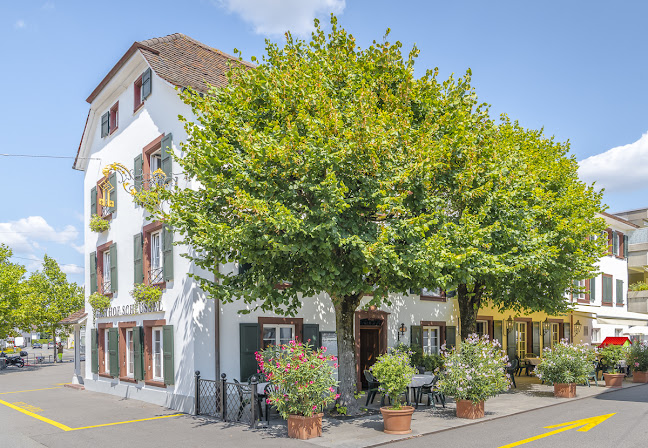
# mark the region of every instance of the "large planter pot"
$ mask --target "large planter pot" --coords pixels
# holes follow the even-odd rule
[[[387,407],[381,407],[380,409],[384,422],[384,432],[388,434],[395,434],[399,435],[411,433],[411,423],[412,415],[414,411],[414,407],[410,406],[404,406],[397,410]]]
[[[636,383],[648,383],[648,372],[646,371],[634,371],[633,374],[633,382]]]
[[[288,420],[288,437],[305,440],[316,437],[321,437],[322,433],[322,422],[323,412],[309,417],[294,415],[289,415]]]
[[[554,383],[554,396],[562,398],[574,398],[576,395],[576,383]]]
[[[603,374],[604,378],[606,387],[616,387],[621,388],[623,385],[623,380],[625,375],[621,373],[617,374],[613,374],[605,373]]]
[[[456,416],[459,418],[474,419],[483,418],[485,414],[484,409],[484,401],[482,401],[475,403],[469,400],[456,400]]]

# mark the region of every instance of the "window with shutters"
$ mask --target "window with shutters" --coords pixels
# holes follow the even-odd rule
[[[420,290],[420,299],[423,301],[437,301],[446,302],[446,296],[445,291],[439,288],[430,289],[424,288]]]
[[[139,77],[134,83],[134,87],[133,91],[134,95],[134,110],[133,108],[134,113],[138,111],[144,104],[143,88],[143,75]]]
[[[264,325],[262,334],[263,342],[262,348],[264,349],[271,346],[279,346],[283,344],[288,344],[290,341],[295,339],[295,325]]]
[[[125,340],[126,344],[126,361],[127,373],[126,371],[128,377],[134,377],[134,350],[133,333],[133,329],[126,329],[126,336]]]
[[[438,326],[424,326],[422,332],[422,340],[423,350],[425,354],[439,354],[441,342],[440,327]]]
[[[619,306],[623,306],[624,304],[624,281],[620,279],[616,279],[616,305]]]
[[[153,185],[163,185],[169,182],[171,178],[171,161],[170,150],[172,146],[172,134],[162,134],[143,148],[142,155],[136,158],[135,165],[136,189],[141,184],[141,188],[148,189]]]
[[[160,320],[144,320],[143,323],[143,372],[142,376],[145,381],[145,384],[158,387],[165,387],[166,384],[174,384],[174,355],[173,326],[166,324],[166,320],[162,319]],[[137,346],[135,346],[135,368],[136,376],[138,369]]]
[[[96,271],[97,291],[102,294],[112,297],[112,294],[117,291],[117,249],[116,244],[111,241],[98,247],[96,253]]]
[[[143,228],[143,248],[142,252],[143,258],[143,280],[145,284],[166,287],[166,282],[173,279],[173,232],[158,221],[150,224]],[[140,278],[140,274],[136,273],[136,278]],[[134,252],[138,252],[136,247]],[[137,238],[135,244],[137,244]]]
[[[481,320],[477,320],[476,323],[476,333],[481,337],[485,335],[489,335],[488,325],[488,321]]]

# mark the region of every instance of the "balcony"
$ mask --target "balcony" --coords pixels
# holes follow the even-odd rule
[[[641,313],[648,314],[648,291],[628,291],[628,311]]]

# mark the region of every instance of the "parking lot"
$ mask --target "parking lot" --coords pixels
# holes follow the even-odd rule
[[[301,442],[276,437],[270,432],[251,429],[237,425],[229,425],[176,412],[159,406],[139,401],[65,387],[72,377],[73,362],[57,364],[44,364],[22,368],[10,367],[0,372],[0,446],[27,447],[112,447],[121,443],[161,447],[182,445],[190,443],[192,447],[211,447],[222,442],[240,446],[257,446],[262,440],[263,446],[276,447],[306,446]]]

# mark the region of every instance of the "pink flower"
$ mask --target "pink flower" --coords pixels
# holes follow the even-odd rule
[[[316,405],[313,405],[312,408],[314,410],[316,410]]]
[[[635,362],[635,367],[639,367],[639,363],[637,362]]]
[[[340,396],[340,394],[336,394],[335,397],[336,401]]]

